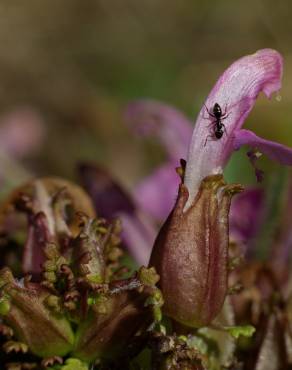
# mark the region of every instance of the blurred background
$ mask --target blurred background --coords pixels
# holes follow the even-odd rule
[[[0,4],[0,159],[1,193],[34,175],[55,175],[76,181],[76,164],[81,161],[89,160],[106,167],[129,189],[153,168],[164,160],[164,152],[154,140],[144,140],[134,137],[123,121],[123,110],[128,101],[142,97],[158,99],[176,106],[194,120],[204,100],[218,77],[231,62],[244,55],[252,53],[261,48],[275,48],[284,55],[285,65],[281,100],[260,98],[247,123],[259,135],[292,146],[292,49],[291,45],[292,23],[290,18],[292,6],[289,0],[277,2],[270,0],[221,1],[191,0],[86,0],[47,0],[11,1],[3,0]],[[245,157],[239,153],[235,155],[227,170],[227,179],[255,183],[252,170],[246,170],[249,166]],[[264,159],[262,165],[266,169],[273,170],[278,166]]]

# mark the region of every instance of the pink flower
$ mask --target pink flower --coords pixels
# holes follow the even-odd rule
[[[257,97],[261,91],[268,97],[280,89],[281,85],[283,62],[281,55],[276,51],[269,49],[263,49],[252,55],[246,56],[233,63],[221,76],[207,98],[198,116],[191,141],[185,176],[185,183],[190,193],[186,208],[190,206],[195,197],[203,178],[209,175],[222,173],[224,168],[233,152],[243,145],[249,145],[258,149],[273,159],[283,164],[292,164],[292,150],[282,145],[258,137],[250,131],[240,129],[254,105]],[[221,139],[216,139],[212,133],[213,117],[206,112],[206,107],[211,113],[215,103],[219,104],[225,114],[222,121],[226,130]],[[205,140],[211,135],[210,140]]]
[[[227,293],[229,232],[229,212],[232,194],[242,190],[240,185],[228,185],[224,182],[222,174],[225,166],[233,152],[243,145],[248,144],[261,150],[273,159],[286,164],[292,164],[292,150],[279,144],[259,138],[249,131],[240,129],[252,108],[258,95],[262,90],[268,97],[280,88],[282,73],[282,58],[277,51],[266,49],[240,59],[231,65],[222,75],[209,95],[198,116],[189,149],[186,166],[176,205],[160,231],[153,248],[150,265],[155,267],[160,277],[160,286],[165,300],[164,312],[173,319],[187,326],[196,327],[206,326],[219,314]]]

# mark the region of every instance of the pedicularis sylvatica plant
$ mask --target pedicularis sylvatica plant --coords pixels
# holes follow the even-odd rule
[[[283,59],[275,50],[265,49],[237,60],[222,74],[202,106],[192,134],[192,124],[183,114],[162,103],[149,100],[133,101],[126,109],[125,120],[136,133],[145,136],[156,136],[167,151],[167,161],[139,183],[133,193],[129,194],[103,169],[87,162],[79,166],[80,187],[59,178],[36,179],[18,188],[3,201],[0,210],[1,240],[0,301],[1,365],[7,369],[81,369],[185,369],[209,370],[230,369],[289,369],[292,364],[292,311],[291,236],[292,176],[279,173],[273,185],[266,192],[259,186],[245,189],[239,184],[227,184],[222,173],[233,152],[245,145],[250,147],[248,157],[258,180],[264,175],[255,162],[262,153],[282,165],[292,165],[292,148],[261,138],[242,126],[261,91],[269,98],[281,88]],[[129,264],[130,255],[137,265]]]

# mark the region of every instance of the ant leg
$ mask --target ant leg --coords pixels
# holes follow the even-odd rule
[[[226,104],[224,113],[222,114],[221,119],[222,120],[227,119],[225,118],[229,118],[228,117],[231,113],[230,111],[227,115],[227,104]]]
[[[210,116],[214,118],[215,118],[215,115],[209,111],[206,105],[204,103],[204,106],[206,110],[209,115]],[[202,116],[204,120],[205,119],[208,119],[210,117],[206,117]]]
[[[221,120],[225,119],[233,112],[230,112],[227,114],[226,115],[227,111],[227,103],[225,106],[225,110],[221,117]]]
[[[205,147],[208,140],[208,138],[212,137],[210,138],[214,137],[212,135],[208,135],[205,141],[204,146]]]
[[[222,127],[225,134],[227,135],[227,131],[226,127],[222,122]],[[227,117],[226,116],[226,118],[227,118]]]
[[[210,122],[207,127],[210,128],[212,127],[213,128],[217,121],[218,120],[213,120],[215,121]]]
[[[231,113],[231,112],[226,115],[224,116],[220,116],[222,117],[219,119],[224,120],[228,118],[228,117]]]
[[[206,105],[204,103],[204,106],[207,111],[209,115],[212,115],[212,113],[210,113]]]

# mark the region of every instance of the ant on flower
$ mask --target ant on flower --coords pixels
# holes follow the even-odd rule
[[[214,135],[212,135],[207,136],[204,146],[205,146],[207,142],[209,137],[214,137],[219,140],[220,139],[221,139],[224,133],[224,130],[226,133],[226,130],[225,125],[221,121],[227,118],[229,114],[226,114],[226,108],[224,113],[222,113],[222,111],[221,106],[217,103],[215,103],[213,107],[212,112],[211,113],[205,105],[205,107],[209,115],[215,119],[212,123],[213,125],[214,123],[213,131],[214,129]]]

